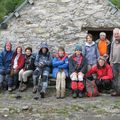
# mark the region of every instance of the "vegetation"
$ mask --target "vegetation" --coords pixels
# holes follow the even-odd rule
[[[0,0],[0,22],[3,20],[4,16],[5,16],[14,11],[24,0]]]
[[[112,3],[120,9],[120,0],[110,0]]]
[[[0,22],[5,18],[3,17],[14,11],[24,0],[0,0]],[[120,8],[120,0],[110,0],[113,4],[119,8]]]

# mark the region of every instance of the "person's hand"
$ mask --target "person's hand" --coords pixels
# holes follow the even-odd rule
[[[77,74],[81,76],[84,77],[84,74],[81,72],[80,72]]]
[[[111,62],[110,61],[110,65],[113,66],[113,63]]]
[[[18,70],[16,69],[14,69],[14,74],[17,74],[18,72]]]
[[[39,67],[44,67],[44,63],[42,62],[40,62],[39,65]]]
[[[75,72],[73,72],[72,75],[77,75],[77,73]]]

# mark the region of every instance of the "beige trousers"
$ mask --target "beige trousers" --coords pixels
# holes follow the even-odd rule
[[[58,91],[65,90],[66,82],[65,83],[66,76],[64,71],[60,72],[57,73],[56,86],[56,90]]]
[[[22,81],[23,79],[23,82],[27,82],[29,76],[31,76],[33,72],[33,70],[28,70],[24,71],[22,68],[19,73],[19,81]]]

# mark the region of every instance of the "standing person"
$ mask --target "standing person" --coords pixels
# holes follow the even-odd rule
[[[105,32],[101,32],[100,35],[100,37],[96,42],[98,46],[98,51],[99,49],[100,56],[106,56],[107,59],[110,55],[110,49],[111,45],[110,41],[106,38],[106,33]]]
[[[71,81],[71,86],[73,93],[73,98],[76,98],[77,96],[81,98],[82,96],[83,98],[84,84],[84,74],[86,73],[87,69],[87,62],[86,58],[82,55],[82,47],[78,45],[76,45],[75,49],[75,53],[70,57],[69,62],[69,73],[72,83]]]
[[[57,99],[62,98],[66,97],[65,96],[65,92],[66,82],[65,80],[67,76],[68,78],[68,56],[65,52],[64,48],[63,47],[59,47],[58,50],[58,52],[54,58],[52,62],[53,67],[53,71],[52,73],[54,78],[56,78],[56,97]]]
[[[85,56],[87,60],[88,68],[89,69],[97,63],[97,59],[99,58],[99,52],[96,44],[93,40],[93,36],[90,34],[89,33],[86,37],[86,41],[83,47],[82,52],[84,56]]]
[[[114,92],[110,95],[115,96],[120,96],[120,51],[119,53],[120,49],[120,29],[116,28],[113,30],[113,35],[114,39],[111,46],[111,47],[110,62],[112,66],[114,75]]]
[[[22,53],[22,47],[18,46],[15,51],[12,59],[11,75],[11,80],[9,82],[8,91],[11,91],[17,88],[18,86],[18,75],[19,71],[23,68],[25,59],[24,55]]]
[[[5,44],[4,50],[0,53],[0,89],[4,87],[8,87],[8,82],[10,78],[10,73],[11,65],[11,61],[13,56],[12,45],[10,42],[11,41],[7,41]]]
[[[24,91],[27,87],[28,77],[32,76],[32,75],[34,68],[34,58],[32,54],[32,48],[31,47],[27,47],[25,50],[25,61],[23,69],[20,70],[19,75],[19,80],[21,83],[19,87],[20,92],[21,91]]]
[[[42,43],[39,50],[38,54],[36,55],[35,64],[36,68],[34,72],[33,73],[33,85],[34,85],[33,89],[33,93],[36,93],[38,88],[40,91],[41,98],[44,98],[44,96],[46,92],[46,90],[48,86],[48,78],[50,71],[50,69],[52,62],[50,54],[47,43]],[[40,81],[40,85],[38,85],[39,83]],[[39,78],[40,80],[38,83]]]
[[[101,92],[105,90],[110,90],[112,87],[113,74],[111,66],[107,63],[105,58],[102,56],[100,56],[97,62],[97,65],[93,66],[86,74],[86,78],[87,77],[95,73],[97,74],[97,77],[95,81],[98,88],[98,91]]]

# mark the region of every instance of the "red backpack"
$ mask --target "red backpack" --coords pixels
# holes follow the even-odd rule
[[[86,85],[86,94],[88,97],[92,97],[99,96],[99,93],[96,85],[95,80],[90,81],[90,80],[87,79],[86,82],[85,87]]]

